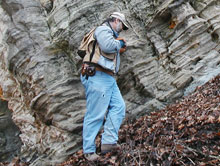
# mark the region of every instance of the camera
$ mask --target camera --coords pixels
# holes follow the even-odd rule
[[[88,66],[87,68],[86,66],[86,71],[85,71],[87,76],[94,76],[96,72],[96,70],[95,66]]]

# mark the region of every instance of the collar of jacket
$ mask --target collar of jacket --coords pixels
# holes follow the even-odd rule
[[[116,38],[118,38],[119,34],[120,33],[118,33],[115,31],[114,31],[109,22],[107,22],[103,24],[109,27],[110,27],[113,32],[113,36]]]

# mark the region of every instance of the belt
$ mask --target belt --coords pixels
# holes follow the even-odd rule
[[[111,71],[103,68],[99,66],[97,66],[95,67],[96,71],[100,71],[112,76],[114,76],[114,73]],[[86,67],[89,65],[87,64],[83,64],[82,67],[82,71],[81,72],[83,76],[86,74]]]
[[[96,66],[96,71],[100,71],[110,75],[113,76],[115,74],[111,71],[98,66]]]

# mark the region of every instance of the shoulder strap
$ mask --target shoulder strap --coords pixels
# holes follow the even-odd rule
[[[78,49],[77,53],[83,60],[84,56],[85,58],[86,52],[88,49],[88,47],[90,43],[95,41],[94,37],[93,39],[94,32],[96,28],[92,28],[87,34],[85,34],[82,40]]]
[[[91,62],[95,51],[95,47],[97,42],[96,38],[93,44],[93,48],[92,51],[90,55],[90,62]]]
[[[110,21],[107,22],[109,26],[113,32],[113,33],[114,38],[117,38],[117,34],[116,36],[115,32],[112,27],[110,23],[108,22]]]

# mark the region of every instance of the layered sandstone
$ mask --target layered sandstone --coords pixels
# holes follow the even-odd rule
[[[81,136],[83,116],[85,111],[85,100],[84,91],[79,78],[81,61],[76,52],[83,35],[92,28],[100,24],[112,11],[119,11],[124,12],[131,26],[129,30],[121,34],[127,42],[127,50],[121,58],[121,68],[117,80],[127,106],[127,116],[135,117],[153,110],[157,110],[193,91],[195,87],[204,83],[219,73],[220,51],[219,37],[220,33],[220,2],[216,0],[164,0],[155,1],[145,0],[125,0],[121,1],[105,0],[101,1],[97,0],[86,1],[80,0],[2,0],[0,11],[0,85],[3,91],[2,98],[8,101],[8,106],[12,113],[12,119],[19,128],[21,133],[19,137],[23,143],[21,150],[21,157],[34,165],[51,165],[61,162],[81,147]]]

